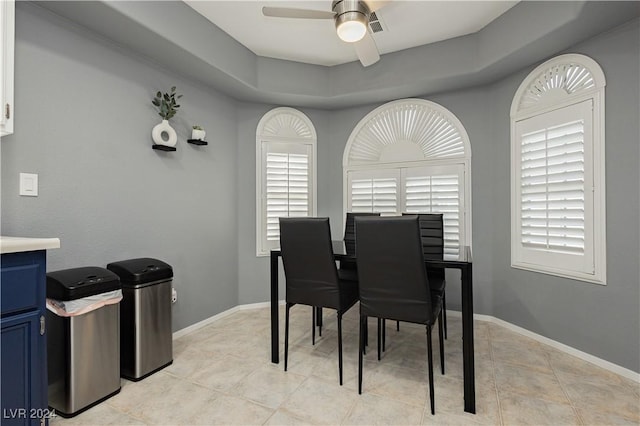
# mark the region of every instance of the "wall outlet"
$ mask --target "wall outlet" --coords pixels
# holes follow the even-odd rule
[[[177,301],[177,292],[174,287],[173,289],[172,287],[172,293],[171,300],[172,304],[176,303]]]

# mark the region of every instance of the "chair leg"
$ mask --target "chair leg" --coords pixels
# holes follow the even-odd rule
[[[360,315],[359,336],[359,348],[358,371],[358,393],[361,394],[362,392],[362,387],[363,365],[363,354],[365,350],[365,346],[364,342],[365,338],[366,322],[367,321],[366,316]]]
[[[312,307],[312,345],[315,345],[316,317],[316,308],[314,307]]]
[[[445,368],[444,349],[443,326],[443,311],[441,310],[439,314],[438,322],[439,332],[439,341],[440,353],[441,369],[443,376],[445,373]]]
[[[378,317],[377,322],[377,353],[378,361],[380,361],[381,357],[381,327],[382,319]]]
[[[322,314],[322,307],[317,307],[317,324],[319,332],[319,337],[322,337],[323,317]]]
[[[285,328],[285,337],[284,360],[284,371],[287,371],[288,361],[288,352],[289,330],[289,321],[290,309],[292,305],[293,304],[287,303],[286,305]]]
[[[442,313],[444,321],[444,338],[447,339],[447,328],[446,309],[446,291],[444,291],[442,297]]]
[[[427,338],[428,360],[428,364],[429,386],[430,398],[431,412],[433,416],[435,413],[434,384],[433,371],[432,342],[431,326],[427,326]]]
[[[397,328],[396,326],[398,332],[400,329],[400,321],[397,321]]]
[[[386,348],[386,319],[383,319],[382,322],[382,351],[384,352]]]
[[[343,381],[343,361],[342,338],[342,314],[338,312],[337,316],[338,336],[338,348],[339,354],[338,352],[339,360],[339,382],[342,387]]]

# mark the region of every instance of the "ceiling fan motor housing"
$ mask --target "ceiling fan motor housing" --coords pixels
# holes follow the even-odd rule
[[[357,21],[362,23],[366,28],[369,18],[370,10],[365,2],[357,0],[334,0],[332,3],[332,11],[335,12],[335,22],[336,28],[347,22]]]

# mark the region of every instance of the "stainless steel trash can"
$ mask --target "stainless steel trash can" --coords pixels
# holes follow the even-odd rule
[[[122,284],[123,298],[121,305],[121,376],[129,380],[138,381],[171,364],[173,360],[172,349],[172,311],[171,304],[173,271],[171,266],[159,260],[151,258],[137,258],[108,264],[106,268],[118,275]]]
[[[120,344],[119,303],[106,305],[75,316],[61,316],[47,309],[48,392],[49,406],[63,417],[72,417],[116,394],[120,391]],[[84,267],[47,273],[47,298],[59,301],[78,302],[97,295],[110,293],[121,288],[118,276],[103,268],[95,267]]]

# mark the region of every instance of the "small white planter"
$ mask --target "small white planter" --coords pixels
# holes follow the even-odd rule
[[[192,135],[191,139],[196,140],[204,140],[206,135],[206,134],[205,130],[202,130],[192,129]]]
[[[177,144],[177,136],[176,132],[169,124],[167,120],[162,120],[162,122],[155,126],[152,130],[152,138],[155,144],[168,146],[173,147]],[[162,135],[166,135],[167,140],[166,138]]]

